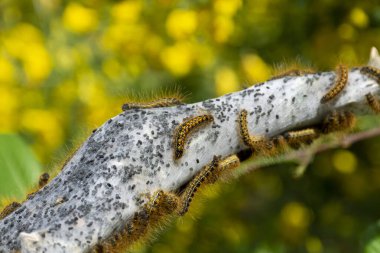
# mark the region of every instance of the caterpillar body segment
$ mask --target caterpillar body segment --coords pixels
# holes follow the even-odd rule
[[[148,202],[144,206],[141,211],[134,214],[133,218],[109,238],[94,246],[91,252],[97,253],[100,252],[122,252],[133,244],[147,235],[151,226],[156,224],[167,215],[173,213],[178,206],[179,202],[179,197],[172,193],[161,191],[163,190],[158,190],[153,194]]]
[[[262,136],[252,136],[249,134],[247,116],[248,112],[244,109],[240,111],[239,118],[239,124],[240,134],[245,145],[249,147],[250,147],[253,152],[253,154],[258,153],[262,153],[266,154],[271,152],[274,146],[272,142],[266,138]]]
[[[240,166],[240,160],[236,154],[229,156],[220,161],[217,169],[222,173],[228,171],[229,171],[236,168]]]
[[[273,142],[275,149],[278,151],[276,152],[281,152],[285,151],[288,145],[287,141],[283,135],[278,135],[272,138],[272,144]]]
[[[183,105],[184,103],[179,98],[175,97],[163,97],[165,98],[160,98],[156,100],[150,102],[130,103],[126,103],[122,105],[122,110],[124,111],[132,109],[147,109],[152,108],[167,107],[179,105]]]
[[[0,214],[0,220],[4,219],[6,217],[17,209],[21,206],[21,204],[17,202],[12,202],[3,209]]]
[[[112,236],[102,241],[94,246],[91,250],[92,253],[118,253],[123,252],[132,245],[139,239],[145,235],[146,235],[148,222],[147,218],[144,218],[145,214],[143,213],[145,212],[135,213],[135,214],[131,221],[125,224],[120,228],[113,232]]]
[[[244,108],[240,113],[239,118],[240,134],[245,145],[249,147],[253,146],[252,145],[252,141],[251,137],[249,133],[247,119],[247,112]]]
[[[348,80],[348,70],[347,66],[341,64],[337,66],[336,72],[336,76],[334,84],[332,88],[322,97],[321,102],[321,103],[325,103],[330,101],[339,95],[346,85]]]
[[[365,66],[360,69],[360,72],[367,75],[375,80],[376,80],[377,83],[380,84],[380,69],[379,69],[375,67],[369,66]]]
[[[374,113],[379,114],[380,112],[380,102],[375,96],[370,93],[369,92],[366,96],[366,99],[369,106],[372,110]]]
[[[308,128],[307,129],[292,131],[288,132],[283,135],[287,144],[291,147],[294,148],[298,148],[303,144],[305,144],[310,145],[313,141],[315,139],[319,137],[319,134],[316,128]]]
[[[191,118],[187,120],[183,123],[178,126],[175,132],[174,137],[174,158],[177,159],[181,158],[185,150],[185,147],[187,139],[189,135],[193,131],[197,128],[206,124],[209,123],[213,122],[214,119],[212,115],[208,114],[203,114],[205,115],[196,116]]]
[[[162,191],[164,190],[159,190],[153,194],[153,196],[145,208],[147,211],[149,218],[150,222],[154,223],[153,224],[158,222],[163,216],[171,214],[178,208],[179,204],[179,197],[173,193],[167,192]]]
[[[300,76],[304,75],[311,74],[315,73],[315,71],[308,69],[303,70],[299,69],[291,69],[286,71],[285,71],[281,73],[277,74],[269,80],[269,81],[273,80],[278,79],[289,76],[295,77],[296,76]]]
[[[219,165],[220,161],[220,157],[216,156],[215,155],[211,163],[207,165],[191,180],[189,184],[185,189],[181,196],[181,200],[180,207],[178,211],[178,215],[182,216],[188,211],[190,204],[195,194],[201,185],[204,183],[206,184],[211,182],[215,182],[214,176],[213,172],[216,170]]]
[[[204,184],[212,184],[220,180],[228,180],[231,174],[234,169],[240,166],[240,160],[236,154],[229,156],[219,161],[218,165],[211,174],[204,182]]]
[[[38,182],[39,188],[45,187],[44,186],[48,183],[50,176],[48,173],[43,173],[40,177],[39,180],[39,184]]]
[[[356,118],[354,114],[351,112],[347,111],[339,112],[334,111],[327,116],[326,116],[322,123],[321,130],[323,134],[328,134],[328,133],[341,131],[350,130],[354,127],[356,122]]]

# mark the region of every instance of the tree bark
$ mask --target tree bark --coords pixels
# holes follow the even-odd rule
[[[25,252],[85,252],[94,247],[100,240],[108,237],[123,224],[130,222],[135,213],[141,210],[152,194],[158,190],[169,192],[177,191],[216,156],[226,157],[248,148],[242,141],[239,130],[238,116],[242,109],[248,110],[248,128],[251,135],[273,137],[286,131],[303,128],[320,122],[333,110],[348,110],[356,114],[371,114],[365,96],[369,93],[380,95],[379,85],[376,80],[360,72],[359,68],[349,69],[347,85],[337,97],[326,103],[321,104],[321,99],[332,86],[336,75],[333,71],[293,77],[284,77],[258,84],[244,90],[213,99],[191,104],[160,108],[127,110],[109,120],[96,130],[83,144],[52,181],[28,199],[15,211],[0,221],[0,252],[20,251]],[[203,125],[187,139],[182,156],[176,160],[174,155],[173,136],[178,126],[185,120],[200,115],[213,115],[213,123]],[[378,68],[380,60],[376,50],[373,49],[369,63]]]

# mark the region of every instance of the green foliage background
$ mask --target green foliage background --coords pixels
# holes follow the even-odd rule
[[[352,65],[366,63],[370,47],[380,45],[380,4],[377,0],[323,1],[291,0],[196,0],[192,1],[168,0],[134,0],[128,1],[94,0],[69,1],[61,0],[0,0],[0,132],[19,134],[31,147],[44,168],[51,170],[89,134],[90,130],[120,112],[120,107],[127,96],[155,93],[176,87],[188,94],[186,102],[193,102],[227,93],[269,78],[277,64],[288,63],[296,59],[319,70],[331,69],[339,60]],[[302,178],[295,180],[291,175],[291,164],[272,167],[253,173],[227,185],[219,185],[206,192],[204,200],[195,203],[189,215],[176,221],[149,246],[138,248],[135,252],[310,252],[358,252],[360,247],[378,248],[378,242],[372,240],[379,231],[375,229],[365,230],[379,219],[380,185],[379,138],[355,144],[350,150],[334,150],[318,156]],[[2,181],[10,179],[2,166],[0,173]],[[2,197],[18,191],[8,190]],[[37,166],[33,158],[30,163]]]

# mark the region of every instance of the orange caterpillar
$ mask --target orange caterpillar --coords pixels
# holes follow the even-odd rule
[[[362,67],[360,71],[361,73],[366,74],[373,78],[380,84],[380,69],[370,66],[364,66],[366,67]]]
[[[174,154],[174,158],[177,159],[181,158],[184,152],[184,150],[187,138],[190,132],[197,128],[198,127],[207,123],[213,122],[214,119],[212,115],[208,114],[204,114],[206,115],[202,115],[191,118],[185,121],[185,122],[178,126],[175,132],[174,139],[174,147],[175,149]]]
[[[165,97],[163,98],[159,98],[156,100],[148,102],[128,103],[123,104],[122,109],[124,111],[131,109],[145,109],[152,108],[167,107],[185,104],[179,98],[175,97]]]
[[[188,210],[191,202],[195,194],[202,183],[208,183],[215,182],[215,174],[212,172],[218,168],[220,161],[220,157],[216,156],[215,156],[210,164],[205,166],[192,180],[186,188],[184,192],[181,197],[182,201],[180,209],[178,212],[179,215],[183,216]]]
[[[336,73],[336,77],[334,85],[322,98],[321,101],[321,103],[325,103],[333,99],[343,90],[347,83],[348,79],[348,70],[347,66],[341,64],[337,66]]]
[[[370,107],[376,114],[380,113],[380,104],[379,100],[375,98],[375,96],[370,93],[369,92],[366,96],[366,98],[367,102]]]

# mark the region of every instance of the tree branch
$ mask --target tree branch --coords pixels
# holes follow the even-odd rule
[[[235,93],[193,104],[151,109],[133,109],[127,110],[109,120],[93,133],[66,164],[60,173],[47,185],[28,199],[15,211],[0,221],[0,252],[19,250],[23,252],[85,252],[92,249],[100,241],[108,238],[125,224],[129,224],[136,213],[142,211],[152,195],[159,190],[175,193],[216,156],[226,157],[248,148],[242,140],[239,129],[238,116],[242,109],[247,110],[248,130],[251,135],[273,137],[288,130],[297,129],[319,123],[333,110],[349,110],[357,114],[371,113],[364,96],[369,93],[380,95],[379,85],[374,79],[361,73],[359,68],[349,70],[347,86],[331,101],[321,105],[321,99],[332,86],[336,76],[334,72],[326,72],[293,77],[284,77],[266,82]],[[179,159],[175,159],[173,143],[173,137],[179,127],[186,119],[202,115],[212,115],[213,122],[200,126],[197,131],[187,137],[183,154]],[[376,52],[371,54],[370,63],[379,68],[379,57]],[[357,140],[353,136],[350,141]]]

